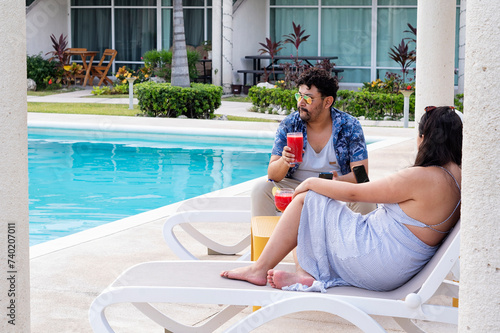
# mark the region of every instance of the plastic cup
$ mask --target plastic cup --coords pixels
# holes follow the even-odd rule
[[[300,163],[302,162],[303,142],[303,133],[301,132],[290,132],[292,133],[287,133],[287,146],[291,148],[291,154],[292,152],[295,156],[295,160],[292,164]]]
[[[282,212],[284,212],[289,203],[292,201],[292,197],[294,192],[294,190],[290,188],[283,188],[277,190],[274,197],[276,207]]]

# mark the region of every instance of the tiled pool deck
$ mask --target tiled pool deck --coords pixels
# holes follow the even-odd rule
[[[173,260],[177,259],[162,238],[162,226],[165,218],[175,212],[179,204],[174,204],[63,238],[31,247],[31,332],[92,332],[88,320],[88,310],[93,299],[127,268],[144,261]],[[274,133],[278,123],[217,121],[213,120],[157,119],[146,118],[87,116],[52,114],[32,114],[27,115],[30,123],[87,123],[103,127],[127,125],[169,127],[190,130],[195,129],[225,131],[260,131]],[[364,126],[365,135],[372,137],[384,137],[388,139],[383,143],[374,145],[369,151],[370,179],[378,179],[411,164],[416,150],[413,128],[405,129],[392,126],[373,126],[365,121]],[[359,330],[343,320],[331,315],[307,312],[280,318],[260,328],[255,332],[317,332],[329,330],[343,332],[359,332]],[[161,328],[146,318],[130,304],[121,304],[108,307],[107,315],[111,325],[117,332],[164,332]],[[180,321],[194,325],[221,309],[217,306],[173,305],[169,307],[171,314]],[[231,232],[220,226],[209,228],[206,232],[223,242],[229,243],[248,234],[248,225],[231,224]],[[244,195],[249,193],[252,185],[252,181],[208,194],[212,196],[223,195]],[[249,113],[244,109],[249,105],[224,102],[220,113],[244,115]],[[193,243],[190,249],[199,256],[209,259],[234,260],[232,256],[207,256],[206,250]],[[379,322],[390,332],[403,332],[392,319],[383,318]],[[440,325],[426,324],[432,332],[455,332],[457,328]],[[222,331],[240,318],[241,313],[217,331]],[[246,308],[243,313],[248,314],[252,308]],[[190,241],[180,233],[181,240]]]

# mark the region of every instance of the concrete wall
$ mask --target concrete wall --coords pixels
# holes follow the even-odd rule
[[[0,82],[1,97],[0,101],[0,259],[0,332],[30,332],[30,282],[29,259],[29,225],[28,192],[27,128],[26,66],[25,6],[24,1],[0,1],[1,20],[0,25],[0,45],[9,46],[0,48],[0,71],[4,77]]]
[[[53,50],[50,35],[54,34],[58,39],[61,34],[68,36],[69,43],[69,1],[65,0],[39,0],[32,6],[26,16],[26,29],[27,51],[27,55],[35,55],[41,52],[44,58],[46,53]]]
[[[268,22],[267,16],[268,14],[266,1],[247,1],[242,2],[233,15],[233,68],[236,76],[236,71],[240,69],[252,69],[252,60],[244,60],[245,55],[256,55],[260,53],[258,51],[261,47],[259,42],[265,43],[265,38],[269,37],[268,32],[268,27],[261,22]],[[243,84],[243,76],[239,73],[239,84]],[[251,75],[249,75],[247,80],[251,80]],[[246,36],[243,38],[238,36]]]
[[[500,76],[500,57],[498,53],[500,46],[500,0],[467,0],[467,30],[466,34],[464,99],[464,144],[462,194],[462,226],[460,270],[460,293],[459,332],[498,332],[500,328],[500,235],[500,178],[498,174],[498,160],[500,156],[500,114],[498,104],[498,90],[494,86]]]

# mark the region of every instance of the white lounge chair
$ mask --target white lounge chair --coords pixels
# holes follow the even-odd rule
[[[289,292],[274,289],[269,286],[256,286],[246,282],[221,278],[219,272],[248,264],[248,262],[228,261],[187,261],[149,262],[134,266],[123,273],[104,291],[95,299],[90,308],[89,319],[94,332],[113,332],[107,321],[104,312],[107,306],[117,303],[131,303],[147,316],[159,325],[173,332],[212,332],[250,304],[263,307],[233,325],[225,332],[248,332],[274,319],[288,314],[305,311],[320,311],[337,315],[349,321],[365,332],[386,332],[371,315],[393,317],[400,326],[408,332],[422,332],[411,319],[417,319],[443,323],[458,324],[458,308],[443,305],[429,304],[431,296],[443,294],[452,297],[458,297],[458,283],[446,280],[448,274],[458,262],[459,250],[459,222],[435,255],[423,269],[403,286],[388,292],[375,292],[352,287],[337,287],[328,289],[326,293]],[[176,303],[227,304],[228,306],[203,325],[194,327],[182,325],[157,310],[149,303]],[[294,264],[280,264],[280,269],[294,270]]]
[[[250,204],[250,197],[246,196],[237,196],[233,197],[199,197],[185,202],[178,208],[177,213],[167,218],[163,227],[163,235],[167,244],[180,259],[189,260],[198,259],[180,241],[174,231],[175,226],[179,226],[193,238],[203,245],[207,247],[209,253],[233,255],[242,251],[250,246],[250,223],[251,219]],[[235,223],[248,223],[248,235],[233,245],[227,245],[221,244],[209,238],[195,228],[193,224],[198,223],[216,223],[214,222]],[[237,260],[249,260],[250,256],[250,251],[248,251]]]

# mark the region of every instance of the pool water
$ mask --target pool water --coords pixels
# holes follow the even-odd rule
[[[273,142],[272,138],[251,138],[174,135],[136,135],[131,139],[129,134],[111,133],[94,133],[86,131],[30,128],[28,139],[30,214],[30,246],[84,230],[230,186],[265,175]]]

